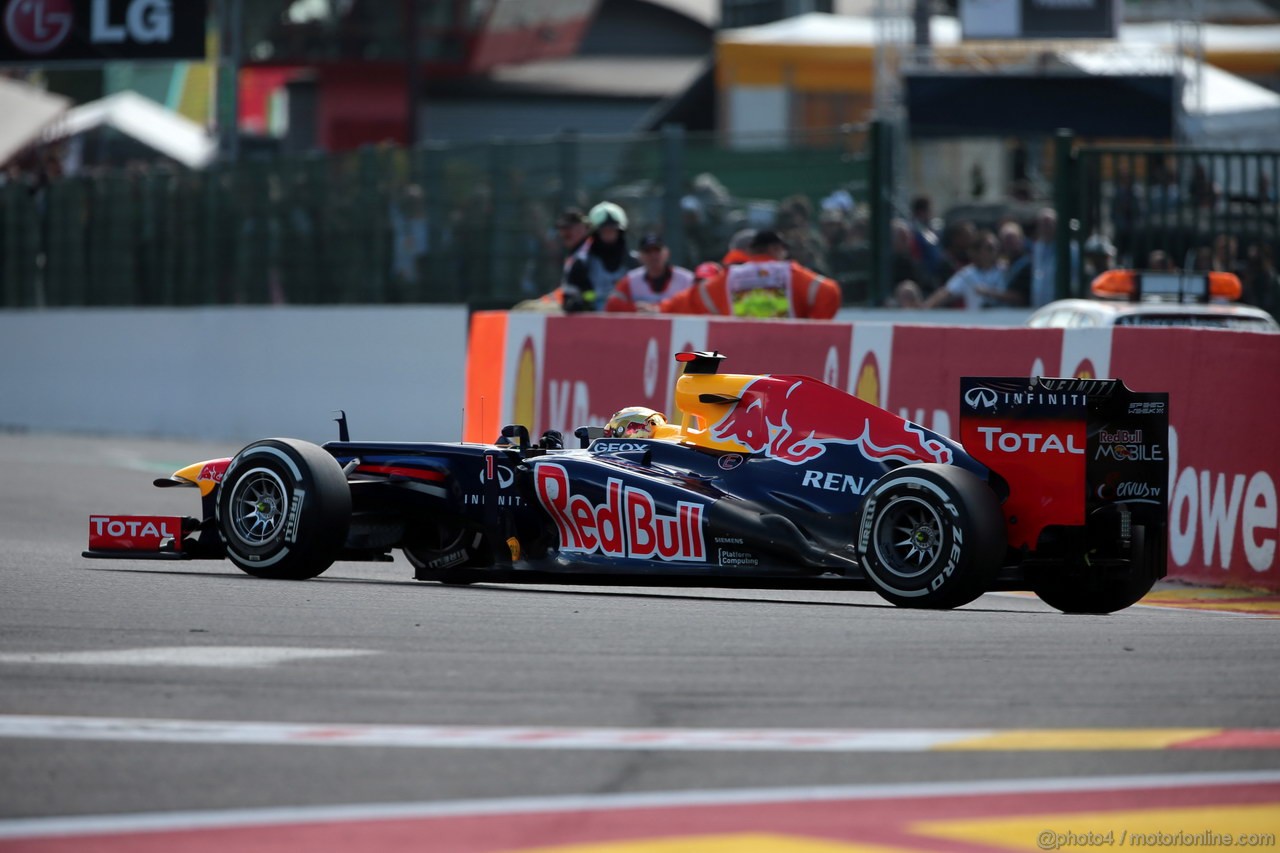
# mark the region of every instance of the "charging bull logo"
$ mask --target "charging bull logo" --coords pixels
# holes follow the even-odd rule
[[[952,461],[952,452],[942,441],[926,437],[923,429],[869,404],[850,398],[835,388],[815,381],[796,378],[761,377],[745,387],[739,400],[711,430],[713,439],[734,442],[750,450],[793,465],[803,464],[821,456],[830,444],[856,445],[868,459],[947,463]]]

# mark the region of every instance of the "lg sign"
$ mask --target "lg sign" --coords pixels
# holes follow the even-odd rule
[[[0,44],[0,60],[11,62],[53,62],[66,60],[161,59],[203,58],[205,53],[204,36],[206,4],[200,0],[185,0],[175,7],[173,0],[8,0],[4,14],[4,28],[7,44]]]

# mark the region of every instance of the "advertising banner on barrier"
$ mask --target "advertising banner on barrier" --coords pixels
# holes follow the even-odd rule
[[[676,317],[570,317],[484,312],[473,317],[467,388],[467,441],[493,441],[503,423],[526,423],[536,435],[549,428],[568,434],[579,425],[603,424],[616,409],[640,404],[677,416],[672,403],[676,374],[675,352],[715,349],[727,355],[724,372],[810,375],[942,433],[954,435],[959,422],[959,380],[965,375],[1044,376],[1123,379],[1130,389],[1170,393],[1169,483],[1146,485],[1170,490],[1170,576],[1199,582],[1280,589],[1277,542],[1280,506],[1275,485],[1280,477],[1280,445],[1273,441],[1280,418],[1280,395],[1273,393],[1280,376],[1280,339],[1268,335],[1195,329],[1022,329]]]
[[[1214,583],[1231,582],[1280,588],[1277,572],[1277,524],[1280,519],[1276,484],[1280,474],[1280,445],[1276,427],[1280,413],[1280,396],[1275,392],[1280,375],[1280,339],[1263,334],[1207,332],[1196,329],[1152,329],[1130,328],[1114,332],[1112,370],[1130,386],[1158,388],[1170,393],[1169,497],[1170,501],[1170,575]]]

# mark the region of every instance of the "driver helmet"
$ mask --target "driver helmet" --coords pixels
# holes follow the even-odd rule
[[[604,428],[604,438],[651,438],[658,427],[667,423],[665,416],[658,411],[644,407],[636,406],[622,409],[615,413]]]

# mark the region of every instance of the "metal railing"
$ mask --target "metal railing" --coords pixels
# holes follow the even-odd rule
[[[1275,184],[1280,172],[1280,150],[1252,151],[1170,146],[1107,146],[1081,145],[1064,156],[1067,167],[1059,177],[1057,191],[1059,211],[1078,224],[1074,232],[1060,230],[1060,237],[1086,246],[1090,238],[1107,241],[1115,248],[1117,266],[1139,268],[1168,264],[1187,271],[1217,269],[1236,272],[1245,280],[1247,300],[1258,301],[1260,294],[1250,294],[1250,280],[1256,271],[1252,267],[1280,259],[1280,203]],[[1091,269],[1079,263],[1076,277],[1063,283],[1072,295],[1085,294]],[[1069,148],[1069,137],[1059,140]]]
[[[791,227],[798,243],[812,245],[813,265],[843,280],[848,301],[860,301],[867,292],[870,266],[865,209],[872,171],[866,126],[793,134],[786,140],[685,133],[679,129],[625,137],[567,135],[539,140],[367,149],[352,153],[254,160],[197,172],[155,165],[75,175],[33,190],[17,181],[0,187],[0,303],[3,307],[297,303],[465,302],[480,307],[502,307],[555,288],[561,271],[561,251],[553,225],[560,209],[611,200],[629,212],[631,241],[647,231],[664,232],[675,262],[689,266],[724,255],[731,235],[743,227]],[[822,239],[823,220],[839,219],[845,233],[829,247]],[[809,222],[794,222],[796,205],[811,212]]]

